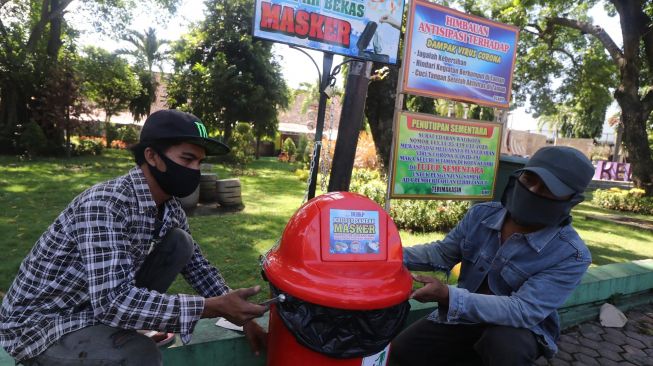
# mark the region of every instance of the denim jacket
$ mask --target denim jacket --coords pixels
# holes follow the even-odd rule
[[[575,230],[569,225],[549,227],[527,234],[514,234],[502,244],[500,238],[501,228],[507,212],[500,203],[491,202],[474,205],[459,223],[443,240],[426,244],[404,248],[404,264],[411,270],[438,270],[449,271],[457,262],[462,262],[460,275],[457,287],[449,286],[449,306],[429,315],[429,320],[452,324],[472,324],[487,323],[529,329],[537,335],[545,348],[545,356],[550,357],[557,352],[556,340],[561,332],[557,310],[566,300],[578,284],[591,262],[590,252]],[[486,276],[493,295],[475,293]]]

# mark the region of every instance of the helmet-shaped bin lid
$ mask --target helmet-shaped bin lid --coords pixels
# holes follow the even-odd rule
[[[364,196],[348,192],[332,192],[312,199],[301,207],[290,219],[284,231],[279,245],[268,253],[262,266],[269,281],[280,290],[305,301],[328,307],[355,310],[381,309],[398,304],[408,299],[412,288],[412,278],[402,262],[402,251],[401,240],[394,222],[378,204]]]

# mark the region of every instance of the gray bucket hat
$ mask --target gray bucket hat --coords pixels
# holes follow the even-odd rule
[[[591,162],[583,153],[576,149],[564,146],[548,146],[540,149],[529,159],[524,168],[516,172],[529,171],[538,175],[547,187],[555,196],[560,197],[571,195],[584,192],[591,181],[595,170]]]

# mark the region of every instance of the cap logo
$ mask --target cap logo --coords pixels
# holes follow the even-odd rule
[[[203,138],[207,138],[208,136],[205,126],[201,123],[202,122],[197,121],[193,123],[195,123],[199,133],[199,136]]]

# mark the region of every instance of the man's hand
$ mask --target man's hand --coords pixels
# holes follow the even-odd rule
[[[401,29],[401,24],[399,24],[392,18],[390,14],[386,14],[381,17],[380,16],[379,23],[386,23],[397,29]]]
[[[449,297],[449,288],[439,280],[431,277],[419,275],[413,275],[413,279],[418,282],[425,284],[425,286],[416,290],[411,294],[411,298],[421,302],[431,302],[448,303]]]
[[[237,325],[242,325],[252,319],[261,316],[267,311],[267,307],[249,302],[245,300],[261,291],[259,285],[253,287],[233,290],[227,294],[215,297],[205,299],[204,309],[202,314],[202,318],[214,318],[220,316]]]
[[[263,330],[261,326],[254,321],[248,321],[243,325],[243,329],[246,337],[250,345],[252,352],[259,357],[260,351],[267,348],[267,338],[268,334]]]

